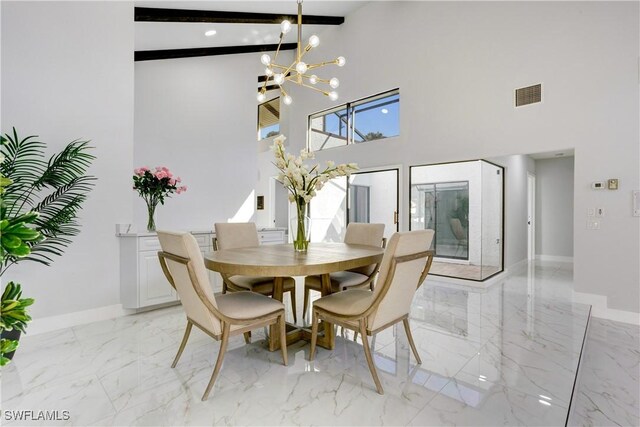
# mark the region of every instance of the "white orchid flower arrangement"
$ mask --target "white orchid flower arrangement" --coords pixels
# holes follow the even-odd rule
[[[319,164],[309,167],[304,161],[314,158],[314,154],[303,148],[298,157],[286,152],[284,147],[285,135],[280,135],[274,139],[274,143],[271,148],[275,156],[274,164],[280,171],[277,178],[289,192],[289,201],[296,204],[297,216],[296,225],[292,224],[293,234],[293,246],[296,251],[306,252],[309,244],[309,229],[308,210],[309,202],[328,181],[334,178],[342,176],[349,176],[354,171],[358,170],[357,164],[353,163],[335,165],[333,161],[328,161],[324,170],[320,171]]]
[[[342,176],[349,176],[354,171],[358,170],[357,163],[350,163],[335,165],[334,161],[327,161],[325,169],[321,171],[318,164],[311,167],[304,163],[306,160],[314,159],[314,154],[305,149],[301,150],[300,155],[297,157],[285,151],[284,144],[286,138],[284,135],[280,135],[274,139],[274,143],[271,148],[275,156],[275,160],[274,164],[280,171],[277,178],[285,187],[289,192],[289,201],[293,203],[302,204],[308,204],[317,193],[328,181],[334,178]]]

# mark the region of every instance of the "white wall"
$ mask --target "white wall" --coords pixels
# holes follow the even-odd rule
[[[574,157],[565,157],[561,158],[535,160],[536,172],[536,255],[545,255],[567,257],[573,257],[574,217],[573,201],[574,187]]]
[[[318,160],[355,161],[364,167],[434,163],[550,151],[575,147],[574,235],[576,292],[607,295],[610,308],[640,312],[640,273],[636,265],[640,255],[640,220],[631,216],[631,190],[640,188],[639,103],[638,91],[639,4],[635,2],[371,2],[348,16],[344,25],[323,32],[321,45],[309,60],[345,55],[347,66],[317,73],[325,77],[334,75],[341,79],[340,101],[349,101],[399,86],[401,130],[399,137],[318,152]],[[294,104],[290,107],[289,140],[295,150],[305,146],[307,115],[334,104],[325,98],[293,87]],[[543,82],[543,103],[514,109],[513,89]],[[603,206],[608,213],[599,230],[585,230],[586,209],[590,206]],[[589,188],[591,181],[619,177],[621,190],[594,193]],[[262,153],[259,162],[262,173],[268,172],[268,153]],[[407,229],[406,206],[400,214],[401,229]],[[407,168],[401,188],[408,195]],[[513,235],[507,234],[507,245],[512,244]],[[602,254],[607,253],[607,263],[602,263]]]
[[[156,210],[157,228],[200,229],[212,229],[214,222],[241,221],[255,221],[256,185],[258,178],[256,127],[257,119],[257,78],[262,68],[258,54],[235,55],[139,62],[135,63],[135,148],[134,161],[137,166],[165,165],[181,177],[189,191],[180,195],[175,195]],[[147,215],[144,202],[134,194],[135,222],[139,229],[144,229]],[[268,186],[263,194],[268,197]]]
[[[96,159],[89,172],[99,178],[81,213],[82,230],[62,257],[56,259],[50,268],[31,263],[24,263],[12,268],[3,277],[3,281],[14,280],[23,283],[25,295],[36,298],[36,302],[30,312],[34,318],[90,309],[119,303],[119,257],[118,240],[115,235],[115,224],[131,222],[131,175],[133,147],[133,6],[131,2],[2,2],[1,41],[2,72],[1,77],[2,94],[1,107],[2,132],[9,132],[14,125],[23,136],[36,133],[47,144],[49,152],[58,151],[67,143],[77,138],[90,139]]]

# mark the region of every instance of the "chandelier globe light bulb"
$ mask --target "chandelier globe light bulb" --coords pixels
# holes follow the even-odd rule
[[[289,33],[292,27],[291,23],[287,20],[283,20],[281,24],[281,31],[284,35],[285,34]]]
[[[296,70],[299,74],[303,74],[307,71],[308,67],[306,63],[302,61],[301,61],[296,64]]]
[[[333,57],[320,62],[307,63],[302,60],[309,51],[319,46],[320,38],[315,34],[311,34],[307,40],[307,45],[303,41],[302,36],[304,32],[302,27],[303,17],[302,6],[303,0],[297,0],[298,6],[297,20],[287,19],[281,21],[279,39],[275,52],[270,55],[266,53],[261,54],[260,58],[261,62],[265,67],[264,76],[259,79],[264,81],[256,99],[262,102],[266,99],[267,86],[271,90],[274,86],[281,90],[281,102],[288,106],[294,101],[287,91],[291,85],[297,85],[311,89],[329,98],[334,101],[338,99],[338,94],[334,90],[341,86],[338,77],[328,78],[320,78],[315,73],[317,68],[335,65],[343,67],[347,60],[342,56]],[[293,60],[289,59],[282,63],[280,54],[286,44],[297,47]],[[296,43],[289,43],[295,36],[284,37],[289,32],[297,33]],[[296,25],[296,31],[292,31],[294,25]],[[272,38],[267,36],[266,41]],[[254,29],[256,36],[258,31]]]

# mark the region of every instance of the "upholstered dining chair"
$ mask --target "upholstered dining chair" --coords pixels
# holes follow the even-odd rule
[[[314,359],[318,331],[318,319],[360,332],[366,359],[379,394],[383,394],[383,389],[374,364],[367,337],[402,321],[410,346],[418,364],[422,364],[411,333],[408,318],[412,301],[417,288],[423,283],[429,271],[433,258],[433,251],[429,250],[434,234],[434,230],[418,230],[396,233],[390,238],[381,263],[377,285],[373,291],[354,289],[329,295],[316,300],[313,305],[312,324],[312,336],[309,360]]]
[[[210,380],[201,399],[206,400],[215,382],[222,365],[229,337],[277,323],[280,325],[280,342],[286,342],[285,309],[281,302],[253,292],[240,292],[215,296],[212,290],[203,258],[196,240],[190,233],[182,232],[157,231],[162,250],[158,254],[163,272],[171,285],[176,290],[187,317],[186,331],[171,367],[175,368],[186,345],[193,325],[194,325],[213,338],[221,341],[218,357]],[[283,364],[287,365],[287,352],[286,345],[281,345]]]
[[[255,223],[215,223],[214,225],[216,236],[214,240],[214,250],[236,249],[259,246],[259,241],[257,229]],[[274,277],[257,277],[237,275],[229,275],[220,273],[223,279],[223,294],[229,292],[250,291],[273,297],[274,289]],[[292,277],[285,277],[283,281],[283,294],[289,292],[294,321],[297,321],[296,305],[295,282]]]
[[[332,292],[337,292],[349,289],[368,287],[373,291],[375,276],[378,270],[379,264],[371,265],[350,270],[331,273],[330,275]],[[353,222],[348,224],[345,235],[344,243],[384,247],[386,241],[383,237],[385,225],[376,223],[355,223]],[[306,318],[306,313],[308,309],[310,292],[311,290],[321,292],[322,286],[321,276],[306,276],[305,281],[303,307],[303,318]]]

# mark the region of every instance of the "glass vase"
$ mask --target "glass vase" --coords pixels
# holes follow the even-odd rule
[[[147,231],[155,231],[156,229],[155,221],[154,216],[157,203],[155,203],[147,201],[148,218],[147,225]]]
[[[297,217],[291,221],[291,229],[292,233],[294,250],[297,252],[306,252],[309,244],[310,224],[310,219],[307,214],[307,204],[303,202],[302,203],[298,202],[296,205]]]

